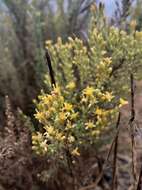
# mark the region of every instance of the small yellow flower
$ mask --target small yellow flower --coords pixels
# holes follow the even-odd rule
[[[120,107],[121,107],[129,103],[127,102],[129,101],[127,101],[122,98],[120,98],[119,108]]]
[[[69,42],[73,42],[74,41],[73,38],[69,37],[68,38]]]
[[[46,113],[50,112],[48,113],[55,113],[56,111],[57,110],[53,107],[50,107],[48,112]]]
[[[61,133],[57,133],[55,138],[59,141],[62,142],[65,138],[65,136]]]
[[[99,115],[103,115],[104,111],[102,109],[98,108],[97,108],[95,112],[95,114],[101,116]]]
[[[107,92],[104,94],[103,95],[102,99],[105,100],[107,100],[109,102],[115,97],[111,94],[113,93]]]
[[[45,96],[42,98],[45,105],[46,103],[48,105],[52,102],[53,98],[51,95],[47,95],[49,96]]]
[[[91,129],[95,127],[94,123],[90,121],[86,123],[85,124],[85,128],[87,129]]]
[[[53,99],[52,95],[48,95],[47,97],[48,101],[53,101]]]
[[[65,111],[72,111],[73,107],[73,105],[69,103],[64,103],[64,107]]]
[[[88,101],[86,97],[83,96],[81,100],[82,103],[87,103],[87,101]]]
[[[66,130],[74,128],[74,125],[72,124],[71,123],[69,120],[66,126]]]
[[[70,90],[71,90],[75,89],[76,85],[75,86],[75,82],[71,81],[73,82],[71,82],[65,87]]]
[[[69,136],[68,139],[69,143],[73,143],[75,140],[76,139],[72,136]]]
[[[92,87],[87,87],[83,90],[83,94],[88,97],[92,97],[94,93],[95,89]]]
[[[110,57],[107,57],[102,60],[106,63],[105,64],[109,66],[112,62],[112,61]]]
[[[46,126],[45,128],[49,136],[50,135],[55,135],[55,131],[53,126]]]
[[[59,86],[58,86],[54,87],[54,88],[51,94],[54,96],[60,95],[61,94],[61,90]]]
[[[38,122],[42,122],[45,118],[45,116],[44,112],[37,112],[35,115],[35,118],[38,120],[40,121]]]
[[[47,40],[45,43],[45,45],[47,48],[48,50],[48,45],[49,47],[52,43],[52,41],[51,40]]]
[[[71,114],[70,118],[72,119],[70,120],[73,120],[77,118],[78,116],[78,112]]]
[[[93,131],[92,132],[92,136],[96,136],[100,135],[100,131],[99,130],[95,130]]]
[[[40,141],[44,140],[43,139],[43,137],[41,133],[37,132],[37,133],[32,135],[32,138],[33,142]]]
[[[48,149],[47,146],[47,141],[45,140],[40,143],[40,147],[41,147],[43,152],[46,153]]]
[[[64,112],[60,112],[58,118],[59,116],[59,121],[62,125],[65,121],[66,119],[66,114]]]
[[[78,147],[77,147],[70,153],[74,156],[80,156],[80,154],[78,150]]]

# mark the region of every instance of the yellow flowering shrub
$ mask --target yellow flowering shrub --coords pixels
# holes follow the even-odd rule
[[[95,16],[91,21],[90,30],[88,34],[88,38],[83,40],[69,37],[67,42],[63,42],[61,38],[59,37],[55,45],[52,41],[46,41],[46,47],[51,55],[52,65],[55,75],[55,79],[57,84],[52,90],[48,74],[45,81],[50,91],[49,93],[42,92],[36,104],[36,111],[35,118],[40,122],[41,126],[40,131],[33,134],[33,149],[40,154],[44,154],[53,155],[63,159],[66,154],[66,150],[68,150],[72,156],[79,156],[81,148],[87,145],[93,144],[102,132],[115,121],[119,108],[128,103],[120,96],[127,92],[130,71],[131,72],[139,74],[138,67],[141,71],[142,59],[142,47],[141,32],[133,32],[129,34],[122,30],[107,25],[103,19],[98,23]]]

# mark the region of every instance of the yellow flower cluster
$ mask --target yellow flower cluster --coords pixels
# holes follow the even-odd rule
[[[55,152],[62,147],[62,148],[66,149],[67,143],[73,153],[73,155],[79,155],[77,147],[74,143],[75,139],[73,135],[73,130],[75,125],[74,121],[76,120],[78,116],[78,112],[74,111],[74,105],[66,100],[65,100],[64,96],[62,96],[61,90],[58,86],[56,87],[55,87],[51,93],[52,94],[44,94],[39,96],[39,103],[37,103],[37,108],[35,116],[35,118],[39,120],[39,122],[43,124],[44,132],[43,137],[42,134],[38,132],[38,133],[33,135],[33,149],[37,151],[39,150],[37,148],[36,150],[36,145],[42,144],[42,146],[40,146],[40,149],[42,149],[43,144],[42,142],[44,142],[46,148],[43,147],[42,153],[43,152],[45,153],[51,150],[47,147],[53,145]],[[66,88],[71,87],[69,90],[74,89],[74,85],[70,83],[66,86],[68,87]],[[45,143],[48,142],[50,143]]]
[[[37,103],[37,107],[35,117],[42,124],[44,129],[43,133],[39,133],[33,135],[33,149],[39,153],[52,153],[61,152],[66,149],[66,145],[68,147],[72,156],[80,156],[79,150],[80,146],[84,146],[86,142],[84,141],[88,138],[87,142],[94,143],[96,138],[100,135],[101,131],[105,129],[110,123],[118,109],[118,108],[126,103],[122,98],[117,106],[112,109],[108,109],[107,107],[101,107],[104,105],[108,105],[113,102],[114,97],[112,92],[105,91],[99,88],[95,88],[91,85],[86,87],[79,92],[77,91],[76,86],[74,82],[69,82],[63,90],[58,86],[53,89],[50,94],[43,94],[39,96],[39,102]],[[67,92],[71,92],[74,91],[71,97]],[[76,101],[78,97],[81,101]]]

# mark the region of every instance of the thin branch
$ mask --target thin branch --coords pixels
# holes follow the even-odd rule
[[[46,53],[45,54],[48,67],[49,71],[50,78],[52,87],[55,87],[56,85],[54,74],[53,67],[52,69],[51,59],[48,51],[46,49]]]
[[[118,145],[118,141],[119,133],[118,133],[115,140],[114,150],[113,165],[113,170],[112,185],[111,190],[116,190],[116,183],[117,175],[116,177],[117,167],[117,159]],[[120,122],[121,114],[119,111],[118,119],[116,124],[116,128],[118,129]]]
[[[135,94],[134,93],[134,79],[133,74],[130,75],[131,89],[131,116],[129,122],[131,132],[131,136],[132,150],[132,167],[133,177],[136,182],[136,178],[135,163],[135,158],[134,160],[135,156],[135,142],[134,133],[134,129],[133,125],[135,120],[135,111],[134,98]]]
[[[130,83],[131,81],[131,117],[129,123],[130,123],[134,122],[135,118],[135,111],[134,98],[135,94],[134,93],[135,88],[134,90],[134,78],[132,73],[130,76],[130,81],[131,79]]]

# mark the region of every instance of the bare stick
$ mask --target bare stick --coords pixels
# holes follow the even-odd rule
[[[133,74],[130,75],[131,89],[131,117],[129,123],[133,123],[135,119],[135,111],[134,98],[135,94],[134,93],[134,79]]]
[[[54,73],[51,62],[51,60],[48,50],[47,52],[47,49],[45,54],[48,67],[49,71],[50,78],[52,87],[55,87],[56,85],[55,78],[54,77]]]
[[[132,167],[133,177],[136,182],[136,178],[135,163],[135,158],[134,160],[135,156],[135,152],[134,154],[135,150],[135,142],[134,133],[133,124],[135,120],[135,111],[134,98],[135,94],[134,93],[134,79],[133,74],[130,75],[131,89],[131,117],[129,121],[130,128],[131,132],[131,136],[132,150]]]
[[[111,190],[117,189],[116,188],[116,183],[117,175],[116,177],[117,167],[117,157],[118,145],[118,141],[119,131],[118,133],[115,140],[114,150],[113,165],[113,173],[112,177],[113,175],[112,180],[112,185]],[[118,119],[116,124],[116,128],[118,129],[120,122],[121,113],[119,111]]]

